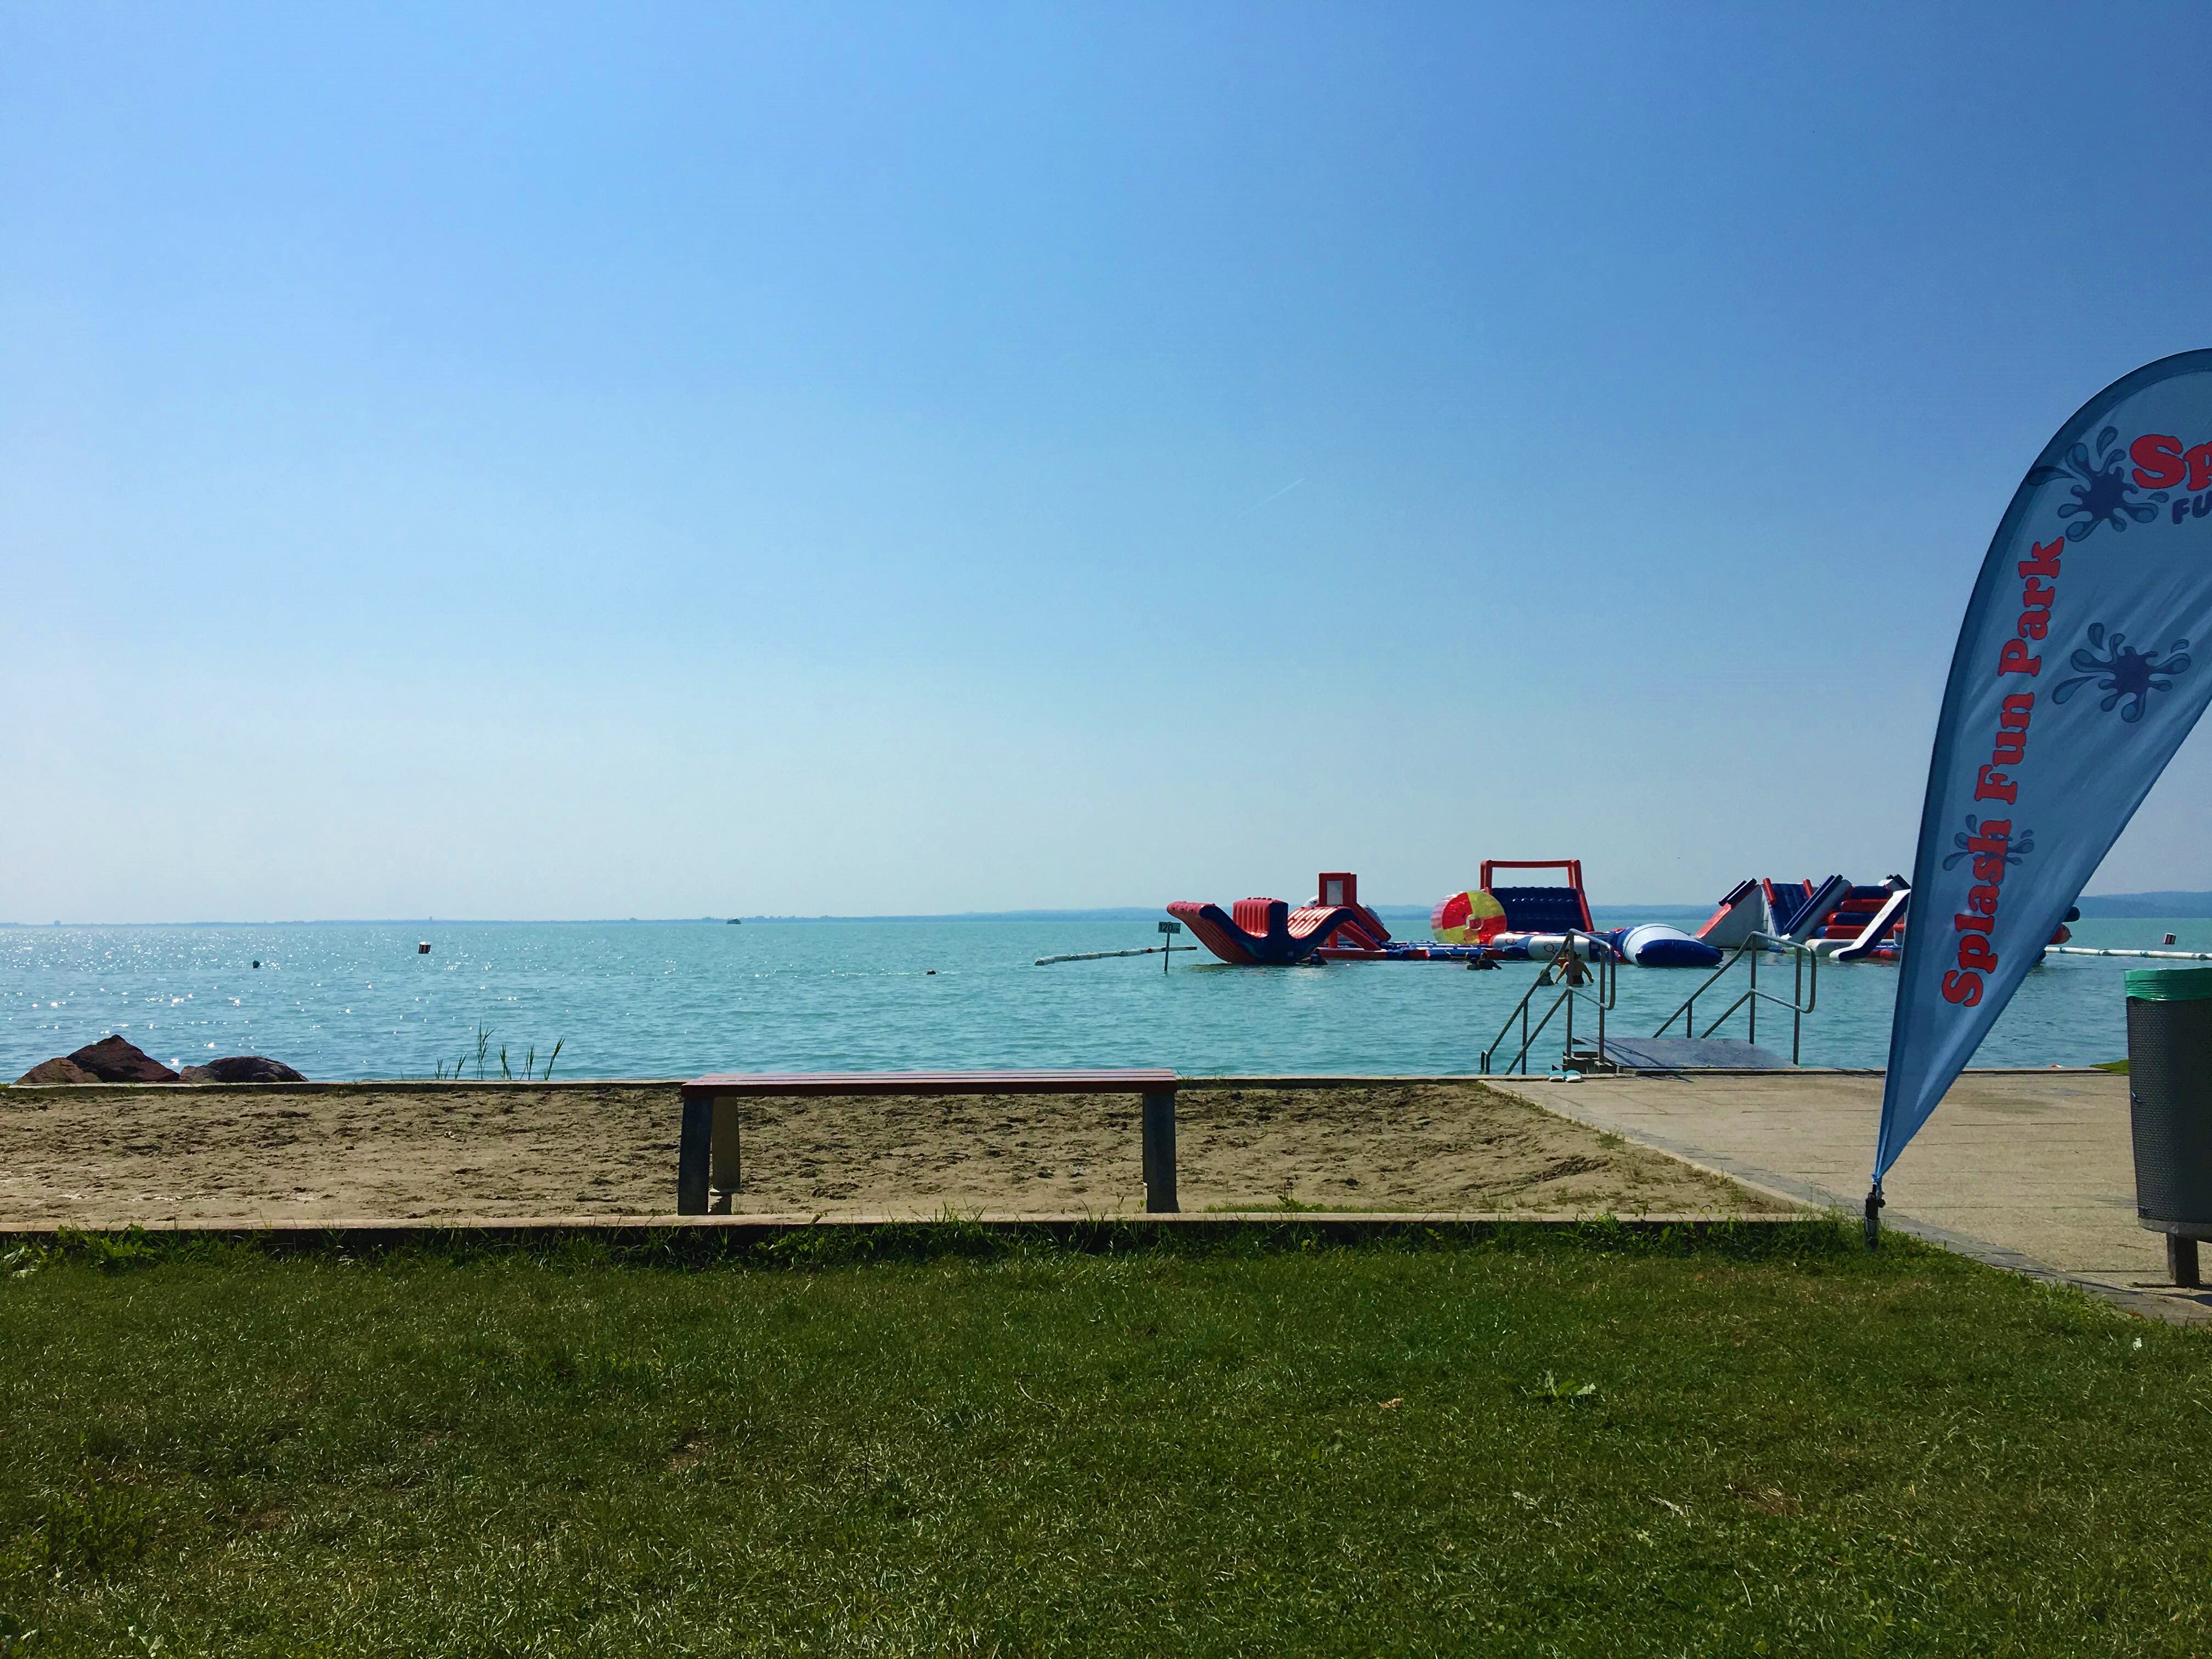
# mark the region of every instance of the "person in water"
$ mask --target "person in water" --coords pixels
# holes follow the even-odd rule
[[[1589,971],[1574,950],[1572,938],[1564,940],[1559,951],[1538,979],[1539,985],[1547,986],[1553,983],[1555,971],[1559,981],[1571,988],[1577,988],[1589,981]]]

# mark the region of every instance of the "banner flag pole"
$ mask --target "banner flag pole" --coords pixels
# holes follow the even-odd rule
[[[1961,626],[1938,720],[1919,833],[1866,1223],[1869,1247],[1878,1240],[1883,1176],[1943,1097],[2212,697],[2212,664],[2193,664],[2191,641],[2212,646],[2212,350],[2194,350],[2148,363],[2100,392],[2059,429],[2016,489],[1986,554]]]

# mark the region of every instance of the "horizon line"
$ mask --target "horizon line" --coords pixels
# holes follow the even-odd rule
[[[835,921],[921,921],[994,919],[1133,918],[1165,915],[1164,907],[1150,905],[1103,905],[1097,906],[905,913],[760,913],[733,916],[587,917],[341,917],[282,919],[33,922],[0,920],[0,929],[38,930],[56,927],[153,927],[626,926],[781,924]],[[2081,895],[2075,903],[2132,899],[2176,898],[2212,900],[2212,890],[2161,889]],[[1686,911],[1707,908],[1709,902],[1654,902],[1593,903],[1592,911]],[[1379,902],[1369,907],[1377,911],[1426,912],[1434,908],[1431,903]]]
[[[61,927],[312,927],[581,926],[779,924],[823,921],[913,921],[1019,918],[1133,918],[1165,915],[1164,906],[1105,905],[1049,908],[1028,908],[934,913],[763,913],[733,916],[477,918],[465,917],[307,918],[252,920],[225,919],[173,921],[56,921],[45,923],[0,920],[0,928],[37,930]],[[1707,908],[1701,903],[1656,902],[1594,904],[1593,910],[1657,909],[1690,910]],[[1434,904],[1379,902],[1370,907],[1378,911],[1430,912]]]

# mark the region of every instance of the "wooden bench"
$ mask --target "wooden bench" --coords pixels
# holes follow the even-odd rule
[[[713,1189],[727,1197],[737,1191],[741,1179],[740,1104],[746,1097],[928,1096],[1136,1093],[1142,1097],[1142,1164],[1147,1212],[1177,1212],[1175,1101],[1179,1079],[1171,1069],[711,1074],[684,1083],[678,1179],[678,1213],[707,1214]]]

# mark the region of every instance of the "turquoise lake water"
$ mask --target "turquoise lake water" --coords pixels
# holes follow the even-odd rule
[[[319,1079],[421,1077],[474,1048],[472,1032],[489,1027],[515,1069],[533,1043],[540,1059],[561,1039],[558,1077],[669,1077],[734,1069],[864,1069],[1162,1065],[1190,1073],[1468,1073],[1536,972],[1529,963],[1481,974],[1441,963],[1347,963],[1303,969],[1233,969],[1182,954],[1164,975],[1158,957],[1033,966],[1038,955],[1156,944],[1151,918],[989,917],[712,924],[414,924],[0,928],[0,1076],[118,1031],[164,1062],[189,1064],[220,1054],[266,1053]],[[1974,1063],[2013,1066],[2094,1063],[2125,1054],[2122,977],[2126,960],[2052,957],[2029,976]],[[1887,966],[1829,965],[1819,973],[1819,1007],[1803,1028],[1806,1064],[1881,1066],[1897,978]],[[1613,1030],[1646,1035],[1703,977],[1684,970],[1622,969]],[[2076,923],[2076,944],[2153,947],[2170,930],[2184,949],[2212,950],[2212,921],[2133,920]],[[1787,1030],[1761,1021],[1761,1042],[1787,1049]],[[1646,912],[1600,913],[1601,927],[1645,918]],[[1426,929],[1392,918],[1402,937]]]

